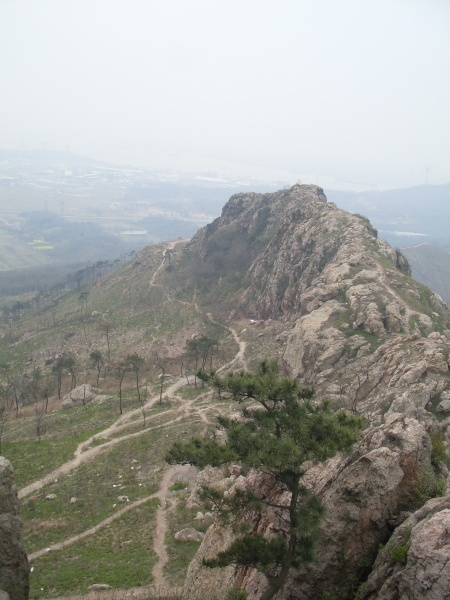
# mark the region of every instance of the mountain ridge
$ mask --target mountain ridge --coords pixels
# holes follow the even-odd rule
[[[32,367],[26,368],[30,377],[35,368],[44,372],[64,353],[74,356],[84,377],[96,376],[87,366],[89,353],[98,348],[110,365],[110,373],[133,351],[145,359],[147,380],[158,382],[158,361],[164,363],[164,373],[182,373],[188,380],[194,370],[185,357],[188,342],[206,336],[218,342],[214,368],[252,368],[263,358],[277,358],[284,372],[316,387],[318,397],[327,398],[337,409],[364,414],[368,428],[351,453],[309,467],[304,477],[328,508],[317,552],[318,559],[308,571],[293,571],[281,599],[338,597],[346,600],[354,597],[355,589],[369,577],[362,599],[420,598],[429,575],[431,588],[439,581],[432,576],[439,540],[430,533],[428,559],[422,574],[416,570],[413,552],[402,565],[378,549],[395,535],[406,546],[401,527],[411,517],[411,532],[434,518],[447,527],[448,471],[444,458],[449,444],[450,396],[450,340],[448,307],[429,289],[410,278],[407,261],[377,236],[367,219],[338,209],[317,186],[298,185],[272,194],[239,194],[231,197],[217,220],[201,229],[192,240],[178,240],[143,249],[127,265],[97,280],[83,300],[75,290],[47,308],[37,307],[35,315],[17,321],[13,332],[7,324],[2,324],[2,358],[32,357]],[[213,597],[218,584],[227,589],[236,582],[247,590],[249,600],[258,599],[266,581],[252,570],[225,570],[218,574],[202,567],[202,558],[213,556],[231,536],[216,524],[209,529],[187,575],[184,599]],[[418,594],[404,597],[380,593],[393,568],[396,574],[395,590],[414,580]],[[259,532],[284,531],[275,514],[264,514],[253,523]],[[241,474],[239,485],[264,486],[268,483],[258,473]],[[211,396],[211,415],[222,409]],[[207,432],[204,419],[195,426]],[[242,345],[236,355],[236,341]],[[442,452],[437,459],[438,441]]]

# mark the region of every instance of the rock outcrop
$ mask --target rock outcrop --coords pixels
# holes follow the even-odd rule
[[[242,272],[242,287],[233,299],[240,318],[272,320],[284,324],[282,360],[286,373],[316,387],[317,396],[329,398],[336,407],[362,414],[367,420],[367,428],[349,456],[337,456],[325,464],[310,465],[304,481],[322,500],[327,508],[315,562],[304,569],[294,570],[277,600],[333,597],[350,600],[369,575],[360,598],[375,600],[418,598],[450,598],[446,576],[437,576],[450,565],[448,523],[447,466],[436,457],[436,438],[449,447],[450,391],[450,357],[449,309],[438,296],[409,277],[407,265],[400,254],[381,241],[367,219],[344,212],[328,202],[319,187],[298,185],[272,195],[235,195],[223,209],[222,217],[198,233],[191,243],[209,275],[208,261],[215,259],[215,243],[221,239],[232,240],[244,232],[247,237],[245,256],[231,263]],[[195,598],[195,588],[213,596],[218,577],[227,588],[236,582],[247,590],[249,600],[257,600],[268,583],[262,575],[251,569],[226,569],[218,574],[202,566],[202,558],[211,558],[229,544],[231,533],[215,525],[209,529],[187,575],[185,598]],[[255,515],[254,530],[267,535],[283,532],[283,525],[272,510],[260,516]],[[235,483],[256,489],[265,483],[258,474],[250,474]],[[409,548],[401,565],[389,548],[403,546]],[[216,282],[217,289],[226,284],[226,277]],[[278,503],[280,490],[273,489],[274,497]],[[429,500],[436,495],[445,495],[442,499]]]
[[[0,456],[0,589],[9,595],[10,600],[27,600],[29,593],[29,566],[23,543],[22,532],[22,523],[19,511],[19,505],[12,467],[8,460]]]
[[[292,572],[283,592],[276,598],[320,598],[327,594],[340,598],[352,598],[360,581],[364,579],[377,554],[379,547],[389,539],[393,531],[424,499],[442,479],[434,473],[431,460],[432,449],[426,426],[420,422],[420,411],[416,416],[390,412],[382,425],[368,427],[350,455],[336,457],[323,464],[311,466],[305,476],[305,482],[323,501],[327,510],[321,526],[321,537],[317,547],[316,560],[306,569]],[[204,590],[216,584],[215,573],[203,566],[203,559],[208,559],[225,549],[232,539],[230,532],[216,525],[209,529],[195,560],[191,563],[185,588],[186,598],[197,598],[195,589]],[[243,570],[228,568],[218,575],[229,588],[236,577],[246,589],[250,600],[257,600],[266,586],[265,577],[251,569]],[[283,524],[275,511],[269,510],[261,516],[255,514],[254,531],[265,534],[283,531]],[[235,485],[249,487],[257,493],[274,483],[254,473],[237,479]],[[271,500],[275,505],[287,500],[280,492],[273,488]],[[221,488],[230,486],[230,477],[215,484]],[[442,551],[450,561],[449,547]],[[445,505],[450,501],[448,497],[441,500]],[[414,513],[411,519],[421,519]]]
[[[361,588],[359,598],[363,600],[445,600],[450,598],[450,496],[429,500],[423,507],[408,518],[396,530],[384,548],[380,551],[368,580]]]
[[[83,405],[92,402],[98,402],[109,398],[108,396],[100,394],[98,390],[89,384],[82,384],[63,396],[62,404],[61,407],[65,409]]]

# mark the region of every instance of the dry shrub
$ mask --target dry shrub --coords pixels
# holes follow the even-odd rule
[[[19,417],[23,418],[28,417],[34,417],[36,413],[36,406],[43,409],[43,403],[41,403],[24,406],[19,408]],[[47,410],[47,414],[55,411],[61,408],[62,401],[55,397],[49,399]],[[14,420],[16,417],[15,412],[9,415],[8,420]]]
[[[31,521],[27,526],[27,532],[31,534],[35,534],[44,531],[61,527],[66,527],[68,523],[67,519],[63,518],[56,518],[52,519],[48,519],[39,521]]]

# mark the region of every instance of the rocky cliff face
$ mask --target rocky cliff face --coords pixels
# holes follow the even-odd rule
[[[368,427],[350,455],[336,457],[325,464],[311,465],[304,478],[328,507],[315,562],[306,570],[293,572],[279,599],[333,598],[350,599],[366,579],[361,598],[384,600],[398,598],[450,598],[449,587],[439,575],[449,565],[450,551],[448,520],[447,472],[445,452],[449,444],[448,425],[450,421],[450,356],[449,311],[441,299],[410,278],[406,259],[379,239],[366,219],[345,212],[328,203],[320,187],[299,185],[272,195],[235,195],[223,210],[222,217],[200,232],[190,244],[205,266],[216,257],[220,240],[236,240],[223,250],[222,262],[237,246],[241,248],[241,260],[234,254],[232,268],[239,274],[241,286],[232,306],[243,317],[284,322],[286,342],[281,354],[286,372],[316,387],[319,396],[329,398],[337,406],[365,415]],[[202,557],[209,558],[228,545],[229,535],[216,526],[210,528],[190,569],[186,585],[186,597],[195,598],[195,590],[214,592],[215,574],[201,566]],[[246,588],[250,600],[258,599],[267,582],[254,570],[228,570],[223,576],[227,582],[234,579]],[[254,530],[265,532],[283,528],[274,514],[267,513],[260,518],[255,515]],[[239,485],[264,486],[267,482],[256,473],[239,480]],[[235,241],[245,234],[246,244]],[[219,290],[224,279],[215,282]]]
[[[10,463],[5,458],[0,456],[0,598],[2,591],[6,592],[11,600],[27,600],[29,591],[29,565],[24,549],[22,534],[22,524],[19,512],[19,506],[12,468]]]
[[[408,518],[397,528],[386,546],[380,551],[370,576],[359,592],[361,600],[440,600],[448,598],[450,594],[450,496],[430,500],[423,507]]]

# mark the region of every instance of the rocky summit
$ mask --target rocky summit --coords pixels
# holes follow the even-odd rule
[[[321,465],[311,464],[305,475],[309,487],[321,497],[327,509],[314,563],[304,570],[294,571],[278,599],[358,598],[385,600],[421,598],[450,599],[450,532],[447,459],[445,451],[449,443],[449,310],[443,301],[424,286],[411,279],[407,259],[379,238],[366,218],[345,212],[328,202],[322,190],[315,186],[298,185],[271,195],[244,194],[231,197],[220,218],[199,232],[188,248],[197,255],[199,271],[208,277],[215,277],[211,265],[218,260],[218,247],[225,251],[220,260],[227,265],[215,282],[217,294],[233,276],[239,278],[239,290],[227,300],[232,317],[266,330],[278,324],[278,354],[286,373],[316,387],[318,397],[327,398],[336,406],[363,415],[368,422],[365,431],[349,455],[336,457]],[[209,529],[190,568],[185,586],[185,598],[204,598],[208,589],[212,598],[218,589],[236,582],[247,590],[249,600],[257,600],[267,585],[262,575],[251,569],[227,568],[218,573],[202,566],[203,559],[213,557],[230,543],[230,533],[216,524]],[[254,531],[270,534],[284,529],[274,513],[255,516]],[[235,485],[258,489],[268,484],[262,474],[252,473],[237,478]],[[274,502],[280,499],[273,489]]]

